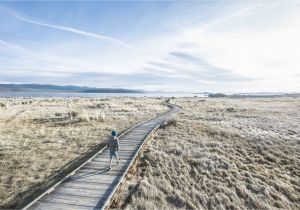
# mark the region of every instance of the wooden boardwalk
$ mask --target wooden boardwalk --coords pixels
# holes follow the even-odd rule
[[[162,124],[172,118],[175,114],[181,110],[180,107],[172,105],[169,111],[155,118],[137,125],[120,136],[120,147],[119,156],[121,160],[119,164],[113,166],[111,170],[108,170],[109,160],[109,153],[108,149],[103,150],[102,152],[96,155],[92,159],[77,170],[75,174],[62,182],[53,189],[49,191],[25,207],[24,209],[49,209],[80,210],[103,209],[108,206],[113,195],[124,178],[127,172],[147,138]]]

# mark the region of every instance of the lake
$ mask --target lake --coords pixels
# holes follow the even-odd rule
[[[97,97],[95,98],[108,97],[196,97],[194,96],[201,97],[207,97],[207,94],[203,94],[183,93],[84,93],[64,92],[0,92],[0,97],[52,97],[88,97],[92,98]]]

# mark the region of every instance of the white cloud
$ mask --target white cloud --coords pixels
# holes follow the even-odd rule
[[[217,83],[214,88],[220,90],[231,91],[244,89],[244,91],[300,91],[300,78],[294,76],[299,71],[300,65],[300,43],[298,40],[300,36],[300,7],[295,5],[293,1],[287,2],[274,1],[274,2],[261,3],[256,6],[250,6],[234,13],[216,20],[203,24],[185,28],[179,36],[178,46],[180,46],[180,42],[189,42],[188,47],[177,47],[192,55],[199,56],[216,67],[229,70],[234,74],[243,77],[249,77],[255,80],[241,81],[231,87],[225,85],[221,80],[215,80]],[[181,70],[188,73],[189,69],[187,66]],[[179,61],[172,60],[174,63]],[[214,74],[213,69],[210,73]],[[209,86],[202,85],[204,88]]]
[[[203,91],[300,91],[300,78],[299,74],[300,62],[300,44],[298,40],[300,36],[300,7],[293,1],[262,1],[235,7],[228,6],[224,11],[220,10],[218,14],[213,14],[203,22],[184,26],[177,24],[174,30],[162,33],[152,34],[128,44],[112,38],[68,27],[45,23],[14,14],[15,18],[23,22],[82,35],[86,38],[74,38],[74,40],[64,40],[60,42],[42,43],[44,47],[29,45],[28,48],[0,40],[0,53],[6,52],[7,56],[18,58],[19,63],[12,59],[6,62],[6,66],[2,65],[0,71],[7,69],[19,70],[23,72],[30,72],[32,68],[42,76],[58,77],[65,74],[66,77],[75,73],[106,73],[118,75],[119,81],[103,81],[103,77],[94,77],[93,82],[94,86],[109,85],[118,86],[117,82],[135,87],[143,88],[142,77],[137,77],[136,81],[127,82],[130,78],[125,76],[139,74],[152,75],[153,79],[144,84],[144,88],[159,87],[170,90]],[[197,61],[187,60],[171,55],[170,52],[181,52],[194,57]],[[98,43],[98,40],[108,40],[119,45],[111,45],[111,43]],[[125,82],[120,82],[123,74]],[[154,78],[160,81],[156,84]],[[89,81],[76,81],[80,83]],[[120,48],[119,44],[126,47]],[[112,79],[113,75],[107,78]]]

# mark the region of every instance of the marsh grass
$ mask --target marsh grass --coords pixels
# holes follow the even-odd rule
[[[50,178],[58,174],[71,162],[82,156],[92,149],[97,147],[102,144],[106,140],[112,129],[121,131],[167,110],[160,99],[130,98],[103,98],[99,99],[79,98],[9,98],[0,100],[5,106],[0,106],[0,208],[20,208],[19,204],[23,202],[25,198],[33,192],[39,190],[40,186],[48,182]]]
[[[299,113],[300,100],[291,98],[255,99],[208,99],[204,102],[196,98],[171,99],[183,107],[183,112],[178,115],[176,119],[161,129],[157,133],[147,144],[134,168],[128,176],[119,193],[116,197],[112,208],[131,209],[280,209],[300,209],[300,153],[299,140],[300,134]]]

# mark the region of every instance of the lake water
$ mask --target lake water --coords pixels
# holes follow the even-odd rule
[[[205,94],[182,93],[82,93],[62,92],[0,92],[0,97],[52,97],[85,97],[94,98],[94,97],[98,98],[107,97],[196,97],[194,96],[201,97],[207,97],[207,95]]]

